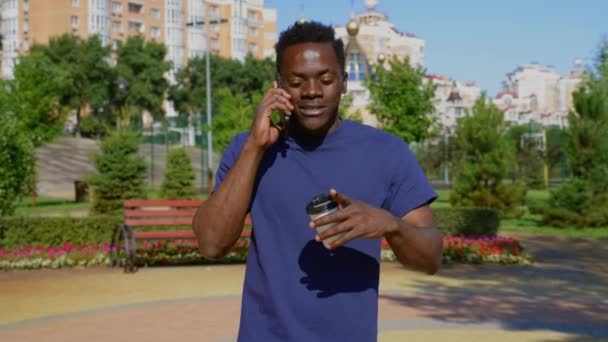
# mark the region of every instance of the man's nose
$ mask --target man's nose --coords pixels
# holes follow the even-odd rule
[[[303,97],[307,97],[309,98],[314,97],[318,97],[322,96],[322,90],[320,82],[319,82],[315,80],[308,80],[304,85],[302,95]]]

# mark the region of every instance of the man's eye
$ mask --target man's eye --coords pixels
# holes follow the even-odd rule
[[[301,86],[301,82],[290,82],[289,85],[290,87],[295,88],[299,87]]]
[[[327,85],[333,83],[333,79],[322,79],[321,81],[322,83]]]

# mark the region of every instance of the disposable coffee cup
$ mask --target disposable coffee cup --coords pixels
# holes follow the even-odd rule
[[[312,221],[316,220],[322,217],[337,211],[339,210],[339,204],[326,194],[322,194],[315,197],[308,203],[306,207],[307,213]],[[337,234],[322,241],[325,246],[327,247],[341,236],[341,234]],[[332,223],[317,227],[316,228],[317,234],[321,233],[332,227],[336,223]]]

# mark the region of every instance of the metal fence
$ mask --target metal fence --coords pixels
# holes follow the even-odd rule
[[[189,120],[179,117],[174,118],[169,118],[165,121],[161,122],[155,122],[143,128],[133,127],[134,130],[141,131],[143,137],[139,152],[145,159],[148,165],[148,183],[154,187],[159,187],[163,181],[166,167],[166,163],[167,153],[171,147],[181,146],[185,147],[192,161],[192,165],[196,176],[195,183],[198,189],[202,193],[207,193],[214,180],[209,175],[215,175],[219,161],[219,153],[214,153],[213,157],[214,159],[212,164],[214,167],[211,171],[208,166],[207,142],[206,135],[202,127],[197,120]]]

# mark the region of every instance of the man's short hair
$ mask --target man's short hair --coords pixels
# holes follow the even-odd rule
[[[332,45],[342,72],[345,70],[345,59],[344,44],[341,39],[336,39],[333,27],[313,21],[300,22],[298,21],[281,33],[278,41],[275,45],[276,59],[276,64],[277,72],[280,73],[280,68],[284,51],[291,46],[304,43],[327,43]]]

